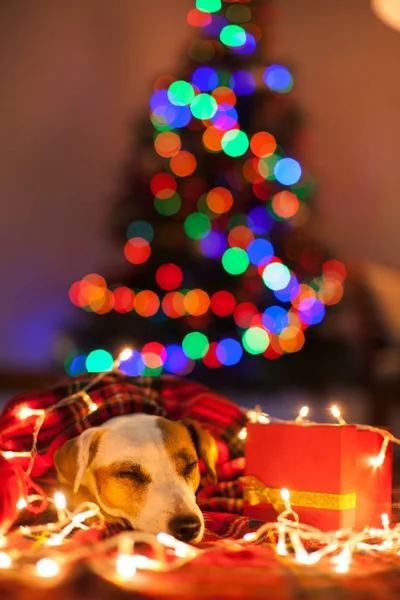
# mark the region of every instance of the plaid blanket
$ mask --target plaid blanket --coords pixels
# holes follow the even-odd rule
[[[53,460],[55,450],[67,440],[80,434],[87,428],[100,425],[110,418],[120,415],[143,412],[167,417],[176,420],[188,417],[195,419],[215,437],[218,448],[218,460],[217,465],[218,483],[211,486],[205,484],[206,478],[202,479],[198,495],[198,502],[203,511],[211,511],[213,515],[207,515],[210,539],[233,534],[231,522],[236,521],[234,532],[237,536],[248,530],[249,520],[242,518],[229,520],[225,514],[240,514],[242,510],[242,493],[238,477],[244,473],[243,443],[237,435],[246,422],[245,415],[238,406],[202,385],[188,380],[172,376],[164,376],[153,378],[130,377],[117,372],[110,372],[96,383],[97,374],[88,374],[74,378],[66,378],[51,388],[18,395],[7,404],[0,418],[0,449],[10,451],[29,451],[32,446],[34,418],[22,420],[17,416],[22,407],[38,410],[48,409],[67,396],[74,394],[93,384],[89,391],[90,399],[99,408],[90,413],[86,399],[78,397],[73,404],[68,404],[48,413],[38,435],[37,452],[29,481],[21,475],[30,463],[28,458],[13,459],[11,463],[0,459],[0,478],[9,484],[0,488],[0,521],[14,520],[16,499],[29,493],[57,488],[57,483]],[[33,509],[40,512],[46,507],[41,505]]]
[[[219,483],[210,486],[204,476],[198,494],[198,502],[204,512],[207,530],[203,546],[212,548],[212,552],[204,553],[189,564],[171,572],[146,574],[144,587],[137,588],[141,598],[230,599],[272,598],[276,600],[311,600],[337,598],[344,600],[393,600],[400,595],[400,557],[389,554],[356,554],[349,574],[336,574],[330,565],[301,566],[284,557],[277,556],[271,543],[276,539],[264,539],[260,545],[238,548],[233,541],[259,526],[260,522],[242,516],[242,490],[239,480],[244,468],[243,443],[237,435],[247,420],[244,413],[234,404],[204,386],[177,377],[135,378],[112,372],[108,374],[90,389],[90,399],[98,405],[98,410],[90,413],[86,402],[82,399],[47,414],[36,443],[38,451],[29,481],[22,476],[30,461],[23,457],[9,461],[0,457],[0,525],[15,518],[15,503],[19,497],[42,487],[57,487],[52,457],[56,449],[68,439],[90,427],[100,425],[109,418],[117,415],[139,412],[161,415],[176,419],[188,417],[198,420],[216,439],[219,451],[218,467]],[[0,417],[0,450],[29,451],[32,445],[33,419],[20,420],[17,415],[22,406],[28,406],[33,409],[47,409],[65,397],[82,389],[96,378],[93,374],[75,378],[68,378],[49,389],[23,394],[10,401]],[[93,577],[87,585],[96,590],[97,600],[126,599],[130,594],[98,582]],[[43,590],[30,589],[28,596],[25,589],[12,583],[12,593],[14,598],[42,598]],[[82,580],[69,582],[68,597],[80,599]],[[10,592],[6,582],[0,585],[0,597]],[[115,526],[110,527],[102,534],[113,535]],[[31,522],[40,517],[30,514]],[[35,510],[41,511],[46,507],[39,505]],[[223,539],[223,545],[215,543]],[[91,531],[97,536],[102,533]]]

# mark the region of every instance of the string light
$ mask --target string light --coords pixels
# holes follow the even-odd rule
[[[29,418],[33,416],[41,416],[45,413],[44,412],[43,410],[36,410],[31,408],[27,406],[24,406],[19,409],[17,413],[17,417],[21,420],[24,420]]]
[[[296,418],[296,422],[302,422],[304,418],[305,418],[308,416],[309,412],[309,408],[308,406],[304,406],[300,409],[298,417]]]
[[[346,546],[340,553],[340,554],[331,560],[337,565],[335,569],[337,573],[346,573],[349,569],[351,561],[352,555],[350,547]]]
[[[12,560],[10,556],[10,555],[5,552],[0,552],[0,569],[5,569],[10,568],[12,564]]]
[[[283,556],[287,555],[287,552],[285,540],[285,534],[286,530],[283,522],[278,529],[278,540],[277,544],[276,549],[277,554]],[[253,536],[253,540],[254,542],[254,538]]]
[[[129,360],[132,356],[134,351],[130,348],[126,348],[121,351],[116,359],[113,364],[113,370],[118,369],[120,365],[120,363]]]
[[[386,435],[384,438],[381,449],[377,457],[372,458],[370,463],[374,466],[378,467],[383,465],[386,455],[387,448],[390,441],[390,436]]]
[[[36,571],[39,576],[43,578],[51,578],[57,576],[60,572],[60,567],[58,563],[54,560],[50,558],[43,558],[37,562],[36,567]]]
[[[19,498],[18,502],[17,500],[16,508],[19,510],[21,510],[27,507],[27,501],[23,498]]]
[[[134,556],[127,554],[118,554],[116,562],[116,571],[121,577],[125,577],[129,578],[134,576],[136,572],[136,568],[134,558]]]
[[[67,514],[65,508],[66,510],[66,499],[64,495],[60,492],[58,490],[54,495],[54,503],[57,511],[57,515],[58,521],[62,522],[63,521],[65,520]]]
[[[331,410],[333,416],[336,418],[340,425],[346,425],[346,421],[343,418],[339,409],[336,405],[333,405],[330,410]]]
[[[247,438],[247,428],[245,427],[243,427],[240,431],[238,435],[239,439],[244,440]]]
[[[70,547],[63,555],[62,561],[55,558],[44,557],[42,548],[69,545],[68,537],[74,529],[102,528],[106,524],[100,509],[95,503],[84,503],[72,513],[68,511],[64,495],[55,491],[54,498],[46,499],[53,503],[57,512],[57,522],[29,527],[25,526],[12,530],[1,538],[3,547],[7,546],[7,551],[0,552],[0,568],[5,570],[13,566],[13,572],[18,572],[18,578],[31,580],[35,575],[39,578],[54,580],[77,561],[85,560],[96,573],[122,586],[129,585],[129,581],[135,578],[137,570],[166,571],[186,563],[200,554],[211,550],[200,550],[177,540],[168,534],[162,533],[157,536],[135,532],[125,532],[99,543],[97,561],[91,561],[91,547]],[[390,528],[389,518],[387,514],[382,515],[382,529],[367,529],[359,533],[344,531],[325,533],[299,522],[298,516],[291,507],[289,489],[283,488],[279,493],[286,509],[279,516],[277,522],[264,524],[256,531],[247,533],[243,538],[234,542],[225,540],[216,543],[240,546],[256,542],[266,533],[275,533],[277,537],[276,552],[299,564],[314,564],[328,557],[338,573],[345,573],[350,567],[352,556],[355,551],[400,553],[400,524]],[[88,392],[106,373],[102,372],[82,390],[61,400],[45,411],[35,410],[33,414],[26,410],[22,413],[24,418],[35,416],[37,420],[34,424],[34,439],[31,452],[2,451],[3,457],[10,460],[21,455],[25,457],[35,456],[37,435],[47,413],[83,399],[90,413],[91,398]],[[375,463],[383,464],[389,442],[400,443],[399,439],[384,430],[358,424],[356,428],[378,432],[383,438],[382,447]],[[261,407],[246,412],[249,422],[259,423],[286,422],[263,413]],[[36,493],[18,499],[17,510],[23,510],[30,504],[44,498]],[[134,544],[138,541],[150,547],[153,558],[135,552]],[[34,535],[35,541],[30,548],[22,550],[19,540]],[[306,549],[307,545],[320,546],[318,550],[309,554]],[[337,419],[341,418],[339,408],[331,407],[332,413]],[[304,418],[309,413],[304,406],[297,417]],[[238,434],[243,436],[246,430],[244,426]],[[292,547],[293,553],[288,552],[287,544]],[[37,567],[33,570],[29,565],[33,563]]]

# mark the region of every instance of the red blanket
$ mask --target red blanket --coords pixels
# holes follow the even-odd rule
[[[8,482],[0,487],[0,521],[12,520],[16,517],[15,504],[19,497],[36,490],[35,485],[46,489],[57,488],[53,457],[55,450],[67,440],[79,434],[87,428],[100,425],[110,418],[118,415],[139,412],[161,415],[174,419],[189,417],[198,421],[216,438],[219,452],[218,465],[218,483],[213,486],[201,484],[198,494],[198,503],[206,515],[207,531],[206,540],[229,536],[241,536],[254,525],[246,518],[239,516],[242,511],[242,489],[238,478],[244,473],[243,443],[237,436],[246,421],[246,416],[237,405],[200,384],[173,376],[163,376],[155,378],[139,378],[126,376],[117,372],[112,372],[106,375],[89,390],[90,400],[99,407],[93,412],[88,411],[88,399],[77,398],[74,403],[59,408],[47,414],[38,436],[37,451],[31,474],[32,482],[21,476],[29,463],[29,458],[15,458],[8,462],[1,458],[0,477],[2,482]],[[18,416],[23,406],[36,410],[47,409],[64,398],[81,390],[95,379],[96,375],[90,374],[75,378],[68,378],[49,389],[25,393],[14,398],[6,405],[0,418],[0,449],[8,451],[29,451],[32,446],[33,427],[37,417],[33,416],[22,420]]]

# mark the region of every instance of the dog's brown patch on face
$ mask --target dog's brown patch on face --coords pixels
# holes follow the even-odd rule
[[[157,417],[157,425],[161,432],[163,437],[165,448],[171,459],[176,471],[181,478],[188,482],[195,492],[200,485],[200,470],[199,470],[197,453],[188,430],[183,424],[160,417]]]
[[[110,510],[119,510],[123,513],[136,518],[141,512],[145,504],[147,495],[148,487],[151,482],[151,478],[149,474],[143,471],[139,466],[126,461],[122,463],[113,463],[105,467],[100,467],[95,470],[94,474],[98,495],[101,499],[104,506]]]

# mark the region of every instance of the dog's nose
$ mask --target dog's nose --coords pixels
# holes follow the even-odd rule
[[[185,542],[189,542],[197,537],[200,531],[201,527],[201,523],[198,517],[194,515],[189,514],[187,515],[181,515],[173,518],[169,523],[169,529],[173,536],[179,540]]]

